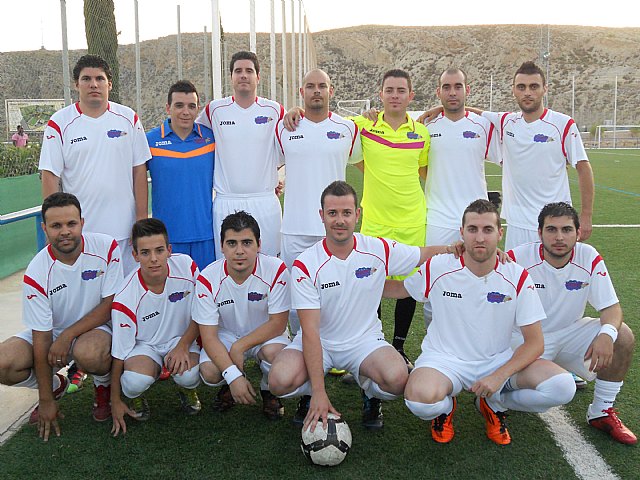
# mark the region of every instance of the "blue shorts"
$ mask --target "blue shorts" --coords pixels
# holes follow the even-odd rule
[[[172,252],[175,253],[187,254],[193,259],[201,271],[207,266],[215,260],[214,245],[213,239],[198,242],[172,243]]]

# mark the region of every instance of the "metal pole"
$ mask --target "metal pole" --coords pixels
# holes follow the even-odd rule
[[[298,0],[298,87],[302,87],[303,75],[304,74],[302,61],[303,35],[302,12],[302,0]],[[298,104],[303,105],[302,93],[299,93],[299,97]]]
[[[140,64],[141,58],[140,54],[139,31],[139,17],[138,0],[134,0],[134,10],[135,32],[135,61],[136,83],[136,110],[139,115],[141,112],[141,68]]]
[[[221,34],[220,27],[220,23],[219,0],[211,0],[212,4],[212,72],[213,94],[214,99],[222,98],[222,88],[221,75],[222,71],[221,58],[221,43],[220,38]]]
[[[270,99],[276,101],[277,94],[276,79],[276,45],[275,22],[275,0],[270,0],[270,19],[271,23],[270,40]]]
[[[67,31],[66,0],[60,0],[61,16],[62,39],[62,43],[63,83],[65,105],[67,106],[71,104],[71,98],[70,83],[71,81],[69,73],[69,57]]]
[[[575,75],[572,75],[572,91],[571,114],[571,118],[575,120]]]
[[[490,80],[490,90],[489,107],[489,111],[493,111],[492,103],[493,95],[493,75],[491,75]]]
[[[181,32],[180,10],[180,5],[177,5],[177,60],[178,78],[181,79],[183,78],[182,59]]]
[[[304,72],[309,71],[308,64],[308,38],[307,40],[308,33],[308,29],[306,17],[305,13],[304,20],[304,30],[303,43],[304,41],[303,50],[303,56]]]
[[[210,70],[209,63],[209,54],[207,46],[207,27],[204,26],[203,48],[204,80],[205,85],[204,88],[204,103],[208,103],[211,96]]]
[[[252,53],[257,53],[256,40],[256,30],[255,7],[255,0],[249,0],[250,8],[250,40],[249,42],[250,46],[249,48]]]
[[[614,91],[614,104],[613,127],[613,147],[615,150],[616,146],[616,141],[617,119],[617,99],[618,81],[618,77],[616,74],[615,78]]]
[[[296,51],[295,16],[295,0],[290,0],[291,10],[291,21],[292,25],[291,34],[291,63],[292,67],[291,80],[291,93],[290,91],[291,104],[292,106],[296,104],[295,85],[297,83],[296,62]]]
[[[285,109],[288,109],[288,99],[287,68],[287,64],[286,37],[286,7],[285,0],[281,0],[282,24],[282,37],[281,41],[282,47],[282,102]]]

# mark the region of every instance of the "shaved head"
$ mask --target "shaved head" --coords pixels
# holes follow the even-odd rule
[[[331,81],[329,75],[323,70],[318,68],[310,70],[306,73],[303,79],[303,85],[307,82],[310,77],[314,77],[319,74],[323,76],[325,80],[325,82],[329,85],[331,85]]]

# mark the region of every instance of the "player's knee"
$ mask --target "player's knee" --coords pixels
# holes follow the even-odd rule
[[[149,389],[151,385],[155,382],[154,378],[150,376],[131,371],[125,370],[122,375],[120,380],[122,392],[127,398],[136,398]]]
[[[548,399],[548,408],[569,403],[574,397],[576,390],[575,380],[571,374],[567,372],[555,375],[539,384],[535,389]]]
[[[201,378],[204,383],[210,386],[216,386],[220,385],[223,381],[222,375],[218,368],[211,361],[207,361],[199,364],[199,374]]]
[[[449,413],[451,409],[451,399],[445,398],[444,400],[433,403],[428,403],[413,401],[405,399],[405,403],[409,410],[416,416],[424,420],[428,421],[433,419],[444,413]]]
[[[173,375],[173,378],[176,384],[180,386],[188,389],[192,389],[197,387],[200,383],[200,374],[199,367],[200,366],[196,365],[189,370],[188,370],[180,374]]]
[[[284,396],[291,393],[299,387],[302,382],[296,382],[296,375],[292,371],[285,368],[274,368],[269,372],[268,379],[269,389],[275,396]]]
[[[395,363],[383,372],[382,381],[378,383],[381,389],[395,395],[399,395],[403,393],[405,389],[409,376],[405,362],[402,362],[396,365]]]
[[[96,342],[76,342],[73,351],[74,358],[81,368],[88,373],[103,375],[109,372],[112,360],[111,351],[111,345],[107,342],[100,341]]]
[[[418,382],[409,382],[406,387],[404,394],[405,400],[427,404],[435,404],[443,400],[447,397],[446,393],[432,388],[427,388],[427,386],[418,384]]]
[[[617,339],[614,345],[614,351],[615,355],[623,358],[632,357],[635,346],[635,338],[633,333],[631,329],[624,323],[623,323],[618,333]]]

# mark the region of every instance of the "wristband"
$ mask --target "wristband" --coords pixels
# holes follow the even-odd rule
[[[614,343],[615,343],[616,340],[618,335],[618,331],[613,325],[609,324],[603,324],[600,329],[599,334],[605,334],[611,337]]]
[[[223,377],[228,385],[229,385],[238,378],[244,375],[236,365],[232,363],[232,365],[222,372]]]

